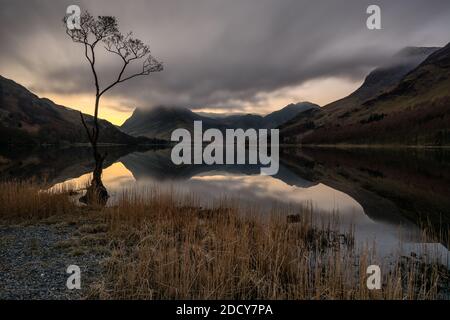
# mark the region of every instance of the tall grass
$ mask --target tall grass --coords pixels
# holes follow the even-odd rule
[[[112,236],[115,240],[111,257],[106,263],[106,280],[93,291],[94,296],[104,298],[135,299],[374,299],[433,299],[439,297],[442,281],[448,281],[448,270],[432,262],[426,263],[400,256],[380,266],[383,271],[382,290],[368,290],[366,268],[374,261],[378,261],[375,252],[371,246],[358,247],[354,245],[353,230],[339,233],[339,222],[336,215],[326,220],[315,218],[317,212],[309,205],[295,208],[282,206],[274,207],[268,215],[262,215],[257,208],[230,206],[228,200],[218,203],[211,209],[193,206],[196,200],[194,195],[183,197],[161,193],[157,189],[146,192],[128,191],[123,193],[117,206],[105,211]]]
[[[56,215],[63,215],[72,212],[77,209],[73,202],[71,202],[68,196],[69,190],[63,187],[59,189],[48,192],[42,191],[42,185],[34,181],[25,181],[13,180],[11,181],[0,181],[0,219],[41,219]]]
[[[447,268],[430,261],[405,257],[399,254],[389,261],[379,260],[373,245],[355,245],[353,230],[342,231],[336,214],[324,220],[309,203],[299,207],[276,206],[262,214],[260,208],[252,206],[243,206],[238,202],[223,199],[209,208],[202,208],[199,204],[199,195],[186,195],[164,192],[157,188],[124,191],[113,206],[102,208],[88,208],[79,206],[69,199],[69,191],[63,188],[59,190],[43,191],[34,182],[0,182],[0,218],[40,219],[55,215],[82,215],[86,224],[86,210],[95,215],[95,223],[105,224],[111,255],[103,263],[104,271],[90,291],[89,298],[116,299],[431,299],[442,298],[448,288],[449,274]],[[375,262],[380,265],[382,272],[382,290],[368,290],[366,267]]]

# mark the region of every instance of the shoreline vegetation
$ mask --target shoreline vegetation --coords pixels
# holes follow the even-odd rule
[[[337,214],[325,219],[309,204],[296,207],[274,206],[269,214],[263,215],[256,206],[247,207],[232,199],[224,199],[205,209],[198,205],[198,194],[186,195],[162,192],[158,187],[128,190],[119,195],[117,203],[108,207],[80,206],[73,199],[75,192],[65,185],[59,190],[43,190],[40,184],[30,181],[1,181],[0,186],[0,225],[31,225],[50,224],[56,226],[73,226],[78,229],[71,238],[55,246],[54,250],[61,250],[75,258],[92,253],[102,252],[98,262],[102,271],[96,274],[81,297],[91,299],[358,299],[449,299],[450,272],[447,267],[434,261],[432,252],[428,252],[421,257],[412,254],[408,256],[397,253],[388,261],[377,260],[373,244],[359,245],[355,243],[353,229],[341,230]],[[372,264],[379,264],[382,271],[382,290],[368,290],[366,268]],[[424,240],[437,236],[424,231]]]

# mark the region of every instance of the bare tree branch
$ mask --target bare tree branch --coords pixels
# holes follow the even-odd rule
[[[132,37],[132,32],[127,33],[125,36],[119,32],[117,20],[115,17],[105,16],[94,17],[86,11],[80,16],[80,29],[71,29],[67,28],[67,15],[63,20],[66,25],[66,32],[74,42],[84,44],[85,48],[85,56],[89,63],[93,74],[96,88],[96,96],[100,97],[106,92],[118,84],[139,76],[149,75],[150,73],[162,71],[163,67],[162,63],[158,61],[151,55],[149,46],[144,44],[141,40]],[[103,42],[106,51],[119,56],[123,63],[116,80],[101,90],[97,73],[95,67],[95,47],[99,42]],[[127,68],[134,60],[144,60],[141,72],[129,75],[124,77]]]
[[[91,143],[93,143],[93,140],[91,135],[89,131],[89,129],[85,121],[83,113],[80,110],[80,113],[81,121],[86,131],[88,138]]]
[[[106,190],[101,182],[102,166],[107,154],[101,155],[97,147],[100,131],[98,116],[101,96],[106,92],[118,84],[126,81],[138,76],[147,75],[153,72],[158,72],[163,70],[162,64],[151,55],[149,47],[140,40],[133,38],[131,32],[124,36],[119,31],[116,17],[106,16],[102,16],[94,17],[86,11],[80,17],[80,29],[69,29],[68,24],[68,16],[64,17],[63,21],[66,28],[66,34],[71,38],[73,42],[84,45],[84,54],[86,59],[89,63],[93,75],[95,86],[94,124],[91,132],[86,122],[84,115],[80,112],[81,121],[91,144],[95,161],[95,168],[93,174],[93,185],[96,186],[97,190],[102,189],[107,196]],[[99,78],[96,68],[96,54],[95,49],[100,42],[104,44],[106,51],[119,56],[123,62],[116,78],[112,83],[101,89]],[[142,72],[125,76],[127,67],[137,60],[143,60]]]
[[[162,63],[156,60],[151,54],[149,47],[140,40],[132,37],[132,33],[131,32],[124,36],[120,32],[104,40],[106,50],[119,56],[123,60],[123,65],[118,75],[117,79],[100,92],[100,96],[118,84],[124,82],[138,76],[149,75],[150,73],[162,71],[163,67]],[[128,66],[134,61],[144,59],[142,70],[141,72],[123,77],[124,74]]]

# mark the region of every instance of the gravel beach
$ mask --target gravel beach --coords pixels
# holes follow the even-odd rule
[[[101,273],[100,263],[103,258],[101,254],[86,250],[74,251],[72,246],[78,241],[76,235],[78,227],[71,225],[56,225],[37,224],[33,225],[0,225],[0,299],[83,299],[88,287]],[[70,274],[66,273],[68,265],[76,265],[80,267],[81,273],[81,290],[69,290],[66,286],[66,282]]]

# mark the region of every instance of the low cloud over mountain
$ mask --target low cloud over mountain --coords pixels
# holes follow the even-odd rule
[[[191,109],[211,108],[232,111],[265,113],[277,109],[280,105],[308,99],[311,88],[300,86],[314,79],[338,78],[356,84],[372,69],[401,48],[410,45],[444,45],[448,36],[450,13],[448,1],[422,0],[376,1],[382,8],[382,30],[370,31],[366,27],[368,1],[352,0],[343,2],[321,0],[312,2],[297,0],[259,0],[241,1],[203,0],[135,1],[104,1],[77,1],[82,9],[87,9],[95,15],[117,15],[123,31],[133,30],[136,36],[150,43],[153,54],[165,62],[165,72],[143,79],[135,80],[112,92],[112,97],[125,101],[123,106],[113,107],[131,111],[136,107],[167,105],[186,106]],[[65,35],[61,20],[70,1],[22,1],[4,1],[0,13],[0,36],[2,43],[0,54],[0,73],[28,86],[36,92],[53,95],[92,94],[92,82],[89,68],[83,58],[82,48],[69,40]],[[101,57],[102,84],[106,84],[116,71],[116,57]],[[322,88],[320,99],[332,101],[330,94],[332,88]],[[280,95],[279,89],[292,88],[289,95]],[[296,98],[291,97],[292,91],[296,92]],[[281,104],[278,99],[290,101]]]

